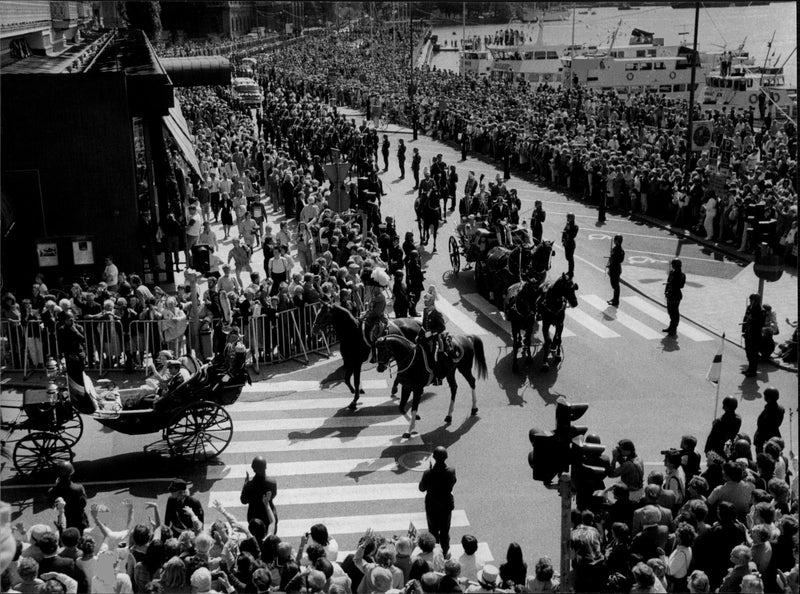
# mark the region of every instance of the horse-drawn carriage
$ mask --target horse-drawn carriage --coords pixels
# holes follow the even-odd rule
[[[47,386],[24,387],[21,406],[4,406],[18,411],[15,420],[1,423],[4,434],[3,448],[10,456],[19,475],[29,475],[49,470],[59,461],[70,461],[74,458],[73,447],[83,434],[83,415],[89,416],[106,427],[127,435],[136,435],[161,432],[170,455],[192,461],[205,461],[222,453],[228,445],[233,435],[233,422],[224,407],[236,401],[249,377],[244,367],[244,357],[236,358],[231,362],[221,360],[201,365],[192,357],[184,357],[181,361],[191,374],[187,380],[170,390],[156,391],[145,388],[119,389],[110,380],[99,380],[96,385],[84,371],[81,361],[68,360],[65,373],[59,375],[54,361],[51,381]],[[27,432],[19,439],[13,439],[16,431]],[[7,450],[13,444],[13,453]]]
[[[529,275],[546,275],[552,254],[552,241],[537,242],[533,239],[527,227],[509,224],[499,232],[490,228],[485,220],[469,217],[457,227],[457,236],[451,236],[449,240],[449,252],[453,273],[457,275],[461,268],[461,257],[467,261],[466,271],[474,264],[475,285],[479,293],[501,305],[509,286]],[[501,232],[505,237],[497,237]]]

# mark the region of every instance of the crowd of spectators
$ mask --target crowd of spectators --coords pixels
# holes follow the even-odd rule
[[[501,161],[505,170],[531,174],[543,182],[574,193],[591,203],[607,202],[616,211],[646,215],[689,230],[701,237],[743,251],[755,249],[747,225],[748,206],[762,203],[762,220],[776,219],[774,249],[796,263],[797,252],[796,125],[790,120],[777,120],[772,112],[760,114],[754,109],[707,110],[697,103],[693,119],[714,121],[714,145],[729,137],[734,145],[729,154],[705,152],[692,154],[692,174],[685,184],[687,101],[667,98],[655,92],[624,95],[583,88],[568,88],[465,77],[453,72],[424,68],[414,71],[414,103],[420,128],[434,137],[463,144],[465,149]],[[327,97],[365,109],[378,96],[388,114],[397,116],[410,112],[408,59],[394,51],[389,32],[377,31],[368,43],[354,43],[349,37],[331,36],[290,48],[276,56],[263,58],[262,67],[275,67],[289,77],[305,80]]]
[[[530,566],[519,543],[510,542],[503,560],[483,559],[476,535],[465,534],[461,539],[461,555],[446,555],[430,532],[384,536],[367,529],[354,552],[345,553],[323,523],[314,524],[299,541],[282,537],[274,500],[278,485],[266,477],[267,464],[257,456],[252,467],[263,474],[263,489],[245,481],[241,501],[249,506],[246,521],[232,515],[209,493],[213,512],[205,510],[183,479],[172,480],[163,519],[156,503],[147,503],[137,516],[130,501],[121,501],[125,525],[113,527],[103,517],[107,507],[88,502],[83,487],[74,481],[72,464],[60,463],[60,477],[46,496],[55,513],[54,523],[15,527],[16,547],[2,576],[2,592],[190,593],[321,592],[327,594],[387,592],[557,592],[564,581],[571,592],[799,592],[797,459],[779,435],[784,415],[777,390],[768,387],[752,439],[743,429],[735,397],[724,398],[722,416],[714,422],[704,444],[705,466],[701,464],[697,438],[685,434],[677,447],[664,450],[664,468],[647,473],[631,439],[620,439],[610,455],[598,454],[590,464],[605,471],[604,476],[573,476],[575,498],[570,539],[570,568],[559,573],[549,558],[543,556]]]

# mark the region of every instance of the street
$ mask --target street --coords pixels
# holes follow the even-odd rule
[[[528,429],[554,429],[557,397],[591,405],[581,421],[610,450],[619,439],[631,438],[648,471],[662,468],[661,450],[678,446],[682,434],[696,435],[701,449],[714,416],[716,387],[704,379],[724,333],[736,344],[747,293],[756,291],[757,280],[746,264],[653,225],[609,213],[607,223],[598,226],[595,209],[555,191],[513,178],[506,185],[517,189],[522,203],[521,217],[528,221],[534,200],[541,200],[545,211],[544,238],[555,242],[550,279],[567,270],[560,239],[567,212],[574,212],[578,226],[575,280],[579,286],[579,308],[567,310],[563,362],[556,368],[541,372],[541,334],[537,332],[535,357],[512,374],[509,328],[501,313],[476,292],[472,271],[451,272],[447,239],[454,234],[459,214],[450,212],[438,238],[438,253],[425,248],[426,284],[436,284],[450,333],[479,335],[484,343],[490,376],[477,384],[479,414],[471,418],[469,388],[460,376],[453,424],[445,426],[448,386],[427,387],[415,436],[407,440],[400,438],[408,423],[389,394],[393,377],[367,364],[361,378],[365,391],[358,412],[347,411],[350,395],[343,383],[337,348],[332,359],[317,358],[308,366],[293,362],[262,371],[261,380],[246,388],[238,402],[228,408],[234,422],[234,439],[218,461],[205,467],[184,465],[165,456],[159,435],[131,436],[112,433],[86,417],[84,435],[75,449],[76,480],[86,485],[89,498],[112,509],[108,525],[119,530],[123,515],[120,503],[126,497],[136,502],[135,523],[145,520],[143,502],[157,498],[163,510],[169,478],[180,476],[194,483],[191,490],[204,504],[207,519],[217,519],[209,504],[216,499],[241,520],[246,516],[238,496],[252,457],[263,454],[268,462],[267,473],[278,480],[279,536],[295,544],[314,522],[325,523],[343,551],[352,551],[366,527],[388,535],[406,532],[410,524],[425,529],[423,495],[416,487],[434,446],[445,445],[458,476],[451,534],[454,544],[467,532],[476,536],[486,554],[501,562],[509,542],[520,542],[530,567],[542,555],[559,558],[559,501],[557,493],[530,479]],[[415,142],[407,132],[390,131],[391,154],[389,171],[381,174],[386,194],[381,214],[395,217],[398,233],[415,230],[411,170],[401,181],[395,155],[397,138],[403,137],[410,148],[419,148],[425,166],[436,153],[458,168],[460,198],[469,170],[493,180],[499,169],[471,157],[463,164],[457,151],[421,135]],[[797,373],[762,364],[757,378],[745,378],[740,371],[746,362],[743,350],[729,341],[725,346],[719,396],[736,395],[745,432],[753,433],[765,386],[777,386],[786,410],[797,408]],[[29,526],[36,521],[51,522],[52,512],[44,508],[43,485],[25,485],[6,467],[3,472],[3,499],[12,504],[14,519]],[[682,320],[675,339],[660,331],[668,322],[662,294],[670,260],[681,257],[688,280],[681,311],[693,321]],[[765,298],[776,310],[782,327],[778,342],[790,333],[783,320],[797,315],[796,276],[766,287]],[[607,306],[611,291],[604,269],[611,239],[616,233],[624,236],[623,288],[620,308]],[[791,418],[788,413],[782,429],[788,445]],[[255,270],[263,270],[263,255],[257,253]]]

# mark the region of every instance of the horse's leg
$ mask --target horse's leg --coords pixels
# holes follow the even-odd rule
[[[401,396],[398,405],[399,410],[401,414],[405,414],[406,405],[407,405],[410,393],[410,388],[402,384],[401,389]]]
[[[517,374],[519,370],[518,367],[517,355],[521,340],[521,329],[515,324],[517,323],[512,323],[512,372]]]
[[[409,425],[407,432],[403,434],[403,438],[409,439],[414,431],[416,421],[418,418],[417,412],[421,398],[423,387],[413,389],[412,409],[411,411]]]
[[[523,351],[525,356],[528,363],[532,360],[531,349],[532,338],[533,328],[532,324],[525,328],[524,347]]]
[[[476,380],[472,372],[474,354],[470,352],[463,357],[459,363],[458,368],[461,374],[466,380],[471,390],[472,403],[471,416],[476,416],[478,412],[476,390],[475,392],[476,384]]]
[[[396,397],[398,389],[399,383],[399,376],[396,376],[392,386],[391,395],[392,398]]]
[[[543,317],[542,320],[543,344],[542,348],[544,356],[544,361],[542,367],[542,371],[548,371],[549,369],[550,348],[551,344],[550,333],[550,322],[547,318]]]
[[[438,228],[438,224],[435,224],[433,228],[434,229],[433,234],[433,252],[437,252],[436,242],[437,244]]]
[[[452,416],[454,409],[455,400],[457,391],[457,383],[455,377],[455,370],[451,370],[447,376],[447,381],[450,388],[451,396],[447,415],[445,418],[445,423],[449,425],[452,421]]]
[[[351,393],[355,393],[355,389],[351,383],[351,378],[353,373],[349,365],[345,362],[343,365],[345,371],[344,374],[344,382],[345,384],[351,392]]]
[[[360,387],[360,379],[361,365],[359,364],[353,371],[353,399],[348,406],[349,410],[354,411],[357,409],[357,405],[360,394],[364,392]]]
[[[562,342],[562,334],[564,327],[564,317],[560,317],[557,321],[555,325],[555,330],[553,342],[553,360],[555,364],[559,364],[562,358],[561,354]]]

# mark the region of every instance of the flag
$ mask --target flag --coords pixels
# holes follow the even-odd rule
[[[723,333],[718,351],[715,356],[710,366],[706,377],[707,381],[714,383],[719,383],[721,375],[722,359],[723,350],[724,346],[725,334]]]

